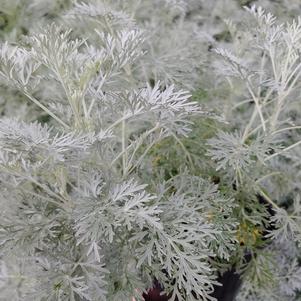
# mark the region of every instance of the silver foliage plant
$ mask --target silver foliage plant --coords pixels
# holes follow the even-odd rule
[[[301,231],[300,200],[300,101],[298,96],[300,92],[300,51],[301,27],[300,18],[284,23],[278,22],[275,16],[260,7],[245,7],[248,20],[237,25],[231,21],[226,21],[234,43],[223,48],[218,48],[214,51],[220,59],[214,66],[222,76],[227,78],[229,95],[233,100],[232,108],[227,112],[227,117],[232,121],[228,131],[219,130],[216,136],[208,140],[210,148],[207,154],[216,162],[217,170],[224,171],[224,178],[228,178],[227,183],[234,183],[237,197],[246,199],[239,202],[251,202],[243,206],[244,211],[239,213],[244,216],[238,230],[238,237],[246,248],[244,254],[248,254],[249,259],[243,258],[238,267],[242,274],[243,283],[236,300],[300,300],[300,266],[298,262],[300,255],[300,235]],[[258,230],[268,217],[269,227],[264,226],[263,241],[256,241]],[[257,212],[258,199],[267,211]],[[253,232],[253,238],[247,237],[245,229],[250,230],[250,226]]]
[[[0,233],[1,245],[1,299],[24,300],[133,300],[142,300],[142,293],[151,286],[154,278],[159,280],[173,300],[185,300],[210,299],[216,276],[208,257],[228,258],[233,243],[235,222],[230,219],[232,212],[231,200],[222,196],[214,185],[188,172],[165,181],[155,177],[146,182],[140,175],[143,171],[141,167],[154,146],[171,136],[181,146],[180,138],[189,135],[192,117],[208,115],[190,97],[189,92],[176,88],[170,79],[154,76],[152,85],[148,77],[139,79],[137,73],[148,60],[146,36],[126,13],[114,11],[100,5],[95,7],[87,3],[77,3],[67,14],[66,20],[89,22],[90,37],[80,32],[80,28],[68,29],[68,25],[49,24],[36,33],[27,37],[17,46],[4,42],[1,46],[1,77],[4,84],[18,91],[39,108],[42,115],[50,118],[48,123],[22,121],[17,118],[4,118],[0,119],[1,219]],[[207,217],[207,213],[217,207],[225,211],[217,227]],[[184,7],[179,3],[180,14]],[[226,238],[221,234],[228,231]]]
[[[201,22],[211,17],[191,13],[200,9],[200,2],[176,0],[106,1],[65,2],[65,12],[54,14],[53,10],[61,1],[53,1],[48,9],[53,15],[51,21],[44,19],[39,29],[28,26],[28,33],[19,40],[16,32],[6,36],[0,47],[0,65],[1,89],[7,97],[0,121],[0,300],[77,300],[143,300],[143,295],[158,279],[171,301],[215,300],[213,293],[218,283],[218,275],[233,266],[241,275],[243,282],[236,300],[296,300],[300,297],[301,269],[299,263],[301,236],[300,171],[300,111],[299,96],[301,23],[299,19],[283,25],[260,7],[246,8],[250,20],[237,26],[230,19],[225,21],[232,43],[223,43],[210,54],[204,52],[213,37],[203,32]],[[211,102],[201,107],[197,92],[205,73],[221,87],[207,96]],[[40,12],[40,16],[47,14],[46,4],[36,0],[29,7]],[[20,99],[11,100],[14,94],[29,103],[21,111],[18,107]],[[219,98],[221,94],[227,99],[222,106]],[[223,119],[218,115],[225,107]],[[13,3],[5,1],[6,9]]]

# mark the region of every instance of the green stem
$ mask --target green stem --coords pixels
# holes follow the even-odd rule
[[[33,102],[37,105],[48,114],[52,117],[58,122],[66,128],[68,129],[70,127],[57,116],[53,113],[39,101],[30,94],[25,90],[23,90],[24,95],[26,96]]]
[[[264,197],[266,201],[276,209],[278,210],[282,209],[266,194],[262,189],[259,189],[260,194]]]
[[[122,160],[123,176],[127,175],[126,174],[126,163],[127,159],[126,142],[126,127],[125,120],[123,120],[122,123],[122,138],[121,136],[122,144]]]

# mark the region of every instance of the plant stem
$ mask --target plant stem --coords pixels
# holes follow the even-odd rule
[[[270,160],[271,159],[291,149],[292,149],[297,146],[301,144],[301,140],[293,144],[288,147],[285,148],[278,152],[271,155],[264,159],[264,161]]]
[[[126,174],[126,163],[127,159],[126,142],[126,129],[125,120],[122,120],[122,125],[121,123],[122,129],[121,139],[122,141],[122,164],[123,176],[127,175]]]
[[[25,90],[23,90],[24,95],[26,96],[33,102],[37,105],[48,114],[52,117],[58,122],[66,128],[68,128],[70,127],[57,116],[53,113],[45,106],[39,101]]]
[[[282,209],[266,194],[262,189],[259,189],[260,193],[271,206],[278,210]]]

